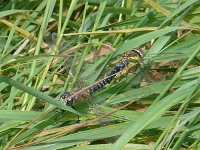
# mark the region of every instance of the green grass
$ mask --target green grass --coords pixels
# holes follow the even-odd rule
[[[200,28],[199,24],[200,4],[197,0],[169,0],[165,1],[139,0],[109,0],[101,1],[95,0],[47,1],[5,1],[1,0],[0,5],[0,88],[0,149],[7,149],[116,149],[136,149],[140,150],[157,149],[190,149],[195,150],[200,149],[200,87]],[[72,91],[79,90],[79,79],[83,84],[83,89],[106,77],[114,66],[121,61],[119,57],[133,48],[143,48],[146,52],[139,68],[134,72],[129,73],[126,77],[113,81],[108,85],[93,94],[91,98],[99,107],[100,115],[96,116],[85,101],[75,105],[75,109],[64,105],[59,100],[60,95],[66,91]]]

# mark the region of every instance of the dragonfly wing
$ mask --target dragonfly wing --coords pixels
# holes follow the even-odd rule
[[[87,101],[86,101],[88,104],[93,113],[97,116],[100,116],[100,109],[98,105],[93,101],[91,96],[89,96]]]

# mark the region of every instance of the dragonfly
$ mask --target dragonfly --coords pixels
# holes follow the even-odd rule
[[[113,68],[112,69],[106,78],[102,79],[103,80],[98,81],[94,84],[85,88],[82,90],[77,90],[70,92],[66,92],[61,95],[60,100],[62,103],[68,106],[73,106],[79,103],[84,100],[86,100],[94,93],[98,90],[99,90],[108,84],[114,79],[118,79],[125,76],[130,72],[136,68],[140,65],[140,61],[143,57],[143,50],[138,48],[139,49],[133,49],[130,51],[123,54],[123,57],[122,61]]]
[[[122,58],[121,62],[114,66],[111,70],[109,74],[104,78],[98,81],[91,85],[87,86],[82,86],[80,89],[80,87],[74,90],[65,92],[62,94],[61,95],[59,100],[65,105],[69,106],[73,106],[81,102],[81,101],[85,101],[89,103],[90,107],[95,107],[95,103],[91,98],[93,94],[97,91],[101,89],[113,81],[113,80],[125,77],[130,73],[133,72],[142,66],[142,63],[144,55],[144,49],[136,48],[122,54]],[[170,60],[171,59],[175,56],[173,53],[164,53],[163,55],[164,57],[169,56]],[[181,57],[186,57],[185,53],[182,50],[181,53],[176,53],[176,55],[178,55]],[[162,55],[161,54],[160,57],[156,57],[157,59],[158,62],[161,57],[163,61]],[[64,41],[62,45],[66,45]]]
[[[133,72],[139,68],[143,65],[142,63],[144,55],[144,49],[138,48],[136,48],[124,53],[122,57],[122,61],[114,67],[111,70],[107,77],[97,82],[90,86],[85,87],[84,89],[71,91],[72,92],[66,92],[61,95],[60,100],[62,103],[68,106],[73,106],[81,102],[82,101],[86,100],[94,93],[104,87],[112,81],[112,80],[127,76],[130,72]],[[177,52],[177,55],[183,55],[182,53],[178,54]],[[163,54],[166,56],[167,56],[167,54]],[[172,53],[170,56],[173,55]]]
[[[118,79],[122,77],[125,77],[128,73],[132,71],[139,66],[140,61],[143,57],[143,49],[141,49],[137,48],[123,54],[122,54],[121,58],[121,62],[114,66],[111,70],[109,74],[103,79],[98,81],[92,85],[88,86],[87,87],[83,86],[83,80],[82,82],[80,78],[77,79],[79,84],[77,89],[69,92],[64,92],[60,97],[60,101],[65,105],[69,106],[73,106],[81,102],[82,101],[86,100],[90,107],[94,107],[91,109],[95,110],[95,113],[98,114],[99,110],[97,110],[98,108],[95,102],[91,99],[92,94],[104,87],[108,84],[114,79]],[[56,43],[57,35],[56,33],[52,33],[52,34],[47,36],[45,40],[49,45],[51,47],[54,49],[55,43]],[[63,39],[62,38],[60,46],[59,47],[61,54],[66,49],[70,47],[70,44]],[[67,70],[70,71],[69,67]],[[70,63],[69,61],[68,64]]]

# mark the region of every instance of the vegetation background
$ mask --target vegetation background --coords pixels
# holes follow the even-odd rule
[[[0,0],[0,50],[1,54],[0,63],[0,143],[1,149],[98,149],[146,149],[188,149],[195,150],[200,149],[200,127],[199,123],[200,113],[200,58],[200,26],[200,2],[196,0],[102,0],[37,0],[31,1],[9,0]],[[116,80],[93,94],[85,101],[78,104],[73,108],[63,105],[59,100],[60,95],[66,91],[83,90],[86,86],[91,85],[107,76],[112,68],[121,61],[123,53],[131,50],[133,48],[142,48],[145,52],[145,56],[140,62],[140,67],[123,78]],[[92,100],[97,104],[100,114],[96,116],[87,104],[88,100]]]

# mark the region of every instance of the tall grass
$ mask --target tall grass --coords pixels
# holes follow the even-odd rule
[[[0,73],[0,145],[1,149],[103,149],[200,149],[199,139],[200,131],[200,87],[200,63],[199,59],[200,53],[199,15],[200,5],[199,0],[168,0],[164,1],[140,0],[105,0],[101,1],[93,0],[77,0],[65,1],[47,0],[37,1],[0,1],[0,50],[1,54]],[[72,107],[64,105],[59,100],[61,94],[67,91],[79,91],[106,77],[114,66],[119,63],[123,54],[133,48],[142,48],[145,52],[145,56],[140,62],[140,67],[132,71],[125,77],[113,81],[108,85],[92,94],[90,98]],[[97,117],[88,103],[94,100],[99,110]]]

